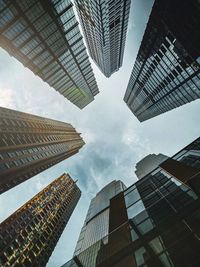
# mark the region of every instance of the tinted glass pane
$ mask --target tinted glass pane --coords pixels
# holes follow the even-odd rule
[[[137,202],[133,205],[127,209],[128,214],[128,218],[132,218],[136,216],[138,214],[144,210],[145,210],[145,208],[142,201],[141,200]]]
[[[126,207],[128,207],[140,199],[140,196],[137,190],[138,189],[136,189],[132,191],[125,196]]]
[[[131,232],[132,241],[134,241],[138,239],[138,236],[136,232],[132,229]]]
[[[142,265],[146,262],[144,261],[147,260],[148,256],[147,252],[144,247],[142,247],[136,251],[135,250],[135,254],[134,252],[135,256],[137,267],[144,266]]]
[[[159,258],[160,258],[161,261],[165,267],[174,267],[174,265],[171,261],[167,253],[162,253],[164,254],[161,254]]]
[[[154,228],[152,221],[149,219],[146,220],[137,226],[139,230],[142,234],[144,234],[148,232]]]
[[[149,241],[149,244],[156,254],[161,253],[163,250],[163,246],[161,241],[160,238],[156,238],[158,237],[154,238],[150,243]]]

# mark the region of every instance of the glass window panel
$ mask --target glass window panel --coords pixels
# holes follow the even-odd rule
[[[154,228],[152,221],[149,219],[146,220],[142,222],[142,223],[137,226],[139,230],[142,234],[144,234],[148,232]]]
[[[128,207],[140,199],[140,196],[137,189],[134,190],[130,192],[130,193],[125,196],[126,207]]]
[[[132,218],[139,214],[141,212],[145,210],[145,208],[142,201],[141,200],[139,201],[133,205],[131,206],[127,209],[128,217],[128,218]]]
[[[26,15],[31,22],[35,21],[35,20],[43,14],[44,14],[44,10],[42,6],[38,1],[37,4],[34,5],[29,9],[28,10],[26,13]]]
[[[187,191],[187,194],[193,198],[194,200],[198,199],[198,197],[192,190],[188,190],[190,191]]]
[[[13,16],[17,13],[16,12],[15,8],[11,6],[10,8],[6,8],[2,13],[1,11],[0,22],[0,27],[3,27],[5,25],[15,17]]]
[[[147,252],[144,247],[139,248],[138,250],[136,250],[134,254],[135,254],[135,256],[137,267],[139,267],[143,265],[148,258],[148,256]]]
[[[161,253],[164,249],[162,244],[161,239],[160,237],[157,237],[155,238],[149,242],[149,244],[156,254],[157,254]]]
[[[179,184],[181,189],[185,192],[189,190],[191,189],[186,185],[184,184]]]
[[[159,258],[165,267],[174,267],[174,265],[171,261],[169,257],[168,253],[164,253],[160,255]]]
[[[25,42],[30,38],[33,32],[31,32],[33,31],[29,29],[24,31],[18,36],[17,36],[13,42],[15,46],[19,46],[23,44]]]
[[[138,239],[138,235],[137,234],[134,230],[133,228],[131,231],[131,235],[132,241],[134,241]]]
[[[71,2],[69,1],[71,0],[60,0],[62,1],[58,1],[58,2],[55,6],[57,12],[59,13],[63,11],[66,7],[68,7]]]

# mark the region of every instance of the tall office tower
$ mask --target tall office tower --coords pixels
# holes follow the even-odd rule
[[[125,45],[128,23],[131,0],[124,0],[114,1],[110,0],[106,1],[102,0],[91,0],[87,1],[81,0],[76,0],[75,3],[82,27],[90,55],[102,72],[106,77],[110,77],[113,73],[119,70],[122,65]]]
[[[78,107],[82,109],[92,101],[94,100],[94,96],[99,92],[96,82],[80,32],[77,21],[74,14],[71,0],[37,0],[33,1],[25,0],[18,0],[14,1],[10,0],[1,0],[0,13],[0,46],[5,49],[8,53],[16,58],[25,66],[65,97]]]
[[[110,199],[116,195],[121,192],[126,188],[124,184],[120,181],[114,180],[103,188],[91,201],[85,221],[84,225],[82,228],[75,250],[74,255],[78,255],[79,254],[86,249],[108,234],[109,226]]]
[[[200,242],[200,190],[197,194],[189,187],[175,178],[175,174],[170,173],[159,166],[157,168],[125,190],[119,193],[110,199],[109,212],[107,219],[109,222],[108,234],[89,247],[74,256],[74,258],[63,266],[64,267],[131,267],[196,267],[200,266],[200,256],[199,252]],[[200,138],[173,156],[173,160],[193,169],[193,172],[199,172],[200,168]],[[105,223],[106,217],[96,229],[101,232],[102,227]],[[200,189],[200,183],[193,185],[195,189]],[[188,173],[190,180],[195,178],[191,178],[191,169]],[[88,237],[83,234],[83,242]],[[181,173],[187,178],[186,172]],[[176,166],[174,165],[173,171],[175,172]],[[200,182],[200,176],[198,178]]]
[[[135,173],[139,180],[140,179],[142,178],[154,169],[158,167],[161,163],[167,159],[168,159],[168,156],[164,155],[160,153],[158,155],[154,154],[150,154],[145,157],[136,164],[136,168]]]
[[[45,266],[55,247],[72,213],[81,195],[81,191],[76,184],[68,174],[63,174],[25,204],[0,224],[0,240],[1,244],[0,257],[0,265],[5,267],[14,266],[19,267],[38,266],[42,267]]]
[[[200,37],[200,4],[198,0],[170,0],[166,1],[162,0],[155,0],[151,15],[136,59],[124,98],[124,100],[132,112],[140,121],[144,121],[153,117],[200,98],[200,53],[199,49]]]
[[[0,194],[19,184],[48,168],[77,153],[84,144],[84,142],[80,136],[70,124],[45,118],[0,107]]]

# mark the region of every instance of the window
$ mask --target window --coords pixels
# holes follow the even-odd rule
[[[138,235],[137,234],[134,230],[135,229],[131,229],[131,235],[132,241],[134,241],[138,239]]]
[[[145,210],[145,208],[142,201],[141,200],[139,201],[138,202],[131,206],[127,209],[128,217],[128,218],[132,218],[139,214],[140,213]]]
[[[16,11],[14,7],[12,6],[11,5],[9,9],[7,8],[2,12],[0,20],[0,27],[1,27],[5,26],[8,22],[12,20],[16,14]]]
[[[140,196],[137,189],[135,189],[129,193],[125,196],[125,199],[126,207],[128,207],[140,199]]]
[[[137,226],[138,230],[142,233],[140,234],[144,234],[148,232],[154,228],[153,224],[151,220],[152,219],[148,219],[144,221]]]
[[[163,250],[163,245],[160,237],[157,237],[155,238],[149,242],[149,244],[155,253],[158,254],[162,252]]]
[[[160,255],[159,258],[165,267],[174,267],[174,266],[169,257],[168,253],[164,253]]]
[[[143,265],[145,262],[149,257],[145,248],[143,247],[139,248],[138,250],[136,250],[134,254],[135,254],[136,264],[137,267],[143,266]]]

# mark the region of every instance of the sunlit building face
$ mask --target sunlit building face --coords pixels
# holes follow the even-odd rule
[[[45,266],[55,247],[81,195],[80,190],[68,174],[63,174],[44,189],[0,224],[0,242],[1,246],[0,255],[0,266],[16,266],[20,267],[35,266]]]
[[[80,136],[70,124],[45,118],[0,107],[0,187],[0,194],[25,181],[33,176],[71,156],[77,153],[84,144],[84,142]]]

